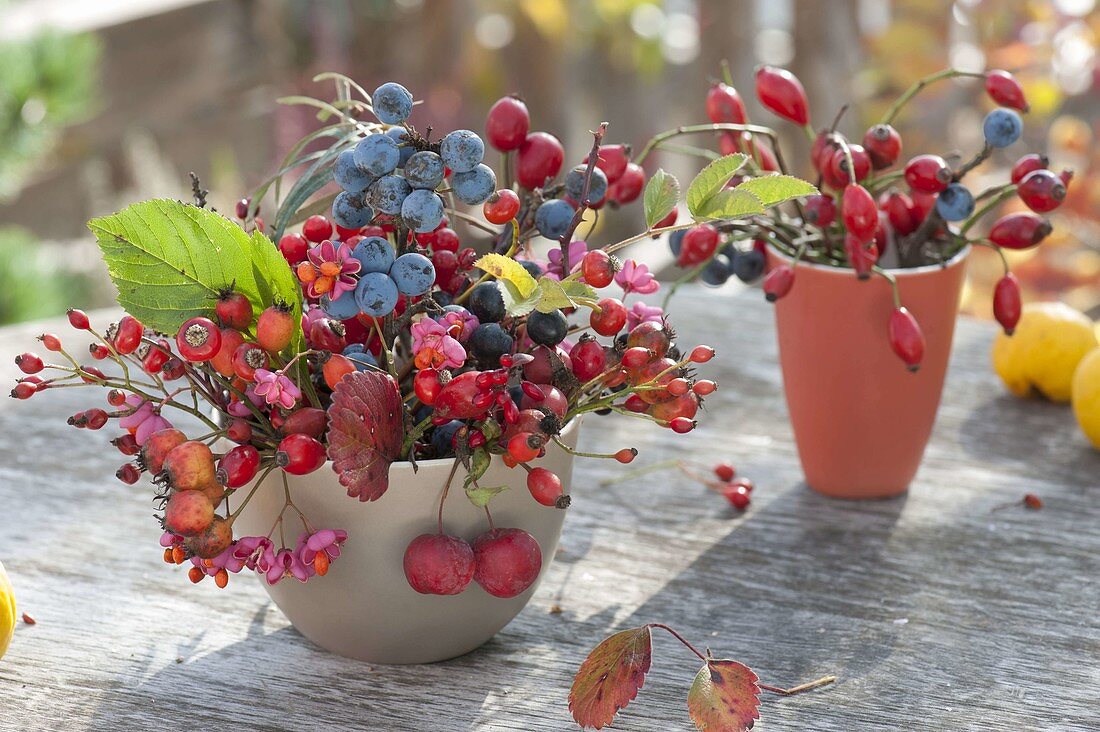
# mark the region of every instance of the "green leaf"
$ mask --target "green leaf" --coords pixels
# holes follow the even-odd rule
[[[732,732],[745,732],[753,727],[755,720],[759,719],[759,690],[756,674],[748,667],[738,662],[729,660],[708,660],[697,674],[689,691],[687,702],[689,713],[697,728],[701,730],[720,730]]]
[[[473,452],[470,458],[470,462],[469,471],[464,480],[464,487],[467,491],[483,476],[490,466],[491,456],[485,447],[478,447]]]
[[[512,316],[521,316],[530,313],[536,306],[543,294],[541,288],[537,287],[526,297],[521,295],[514,284],[506,280],[500,280],[502,287],[501,292],[507,313]]]
[[[585,283],[576,281],[569,281],[561,282],[547,277],[543,277],[538,280],[540,296],[534,308],[540,312],[547,313],[569,307],[575,307],[596,302],[599,298],[595,290]]]
[[[651,228],[658,222],[665,218],[677,205],[680,195],[680,185],[676,177],[659,168],[650,178],[645,187],[643,202],[647,228]]]
[[[479,508],[483,508],[488,505],[491,499],[508,488],[507,486],[503,486],[485,487],[466,487],[466,495],[473,505]]]
[[[771,207],[794,198],[811,195],[818,193],[818,189],[810,183],[794,176],[776,174],[746,179],[734,189],[750,192],[759,198],[764,207]]]
[[[617,712],[635,698],[644,681],[651,664],[652,637],[649,625],[618,632],[604,640],[588,655],[575,676],[569,695],[569,708],[575,720],[582,728],[593,727],[598,729],[611,724]]]
[[[731,219],[764,212],[765,208],[760,199],[750,192],[737,189],[727,189],[721,191],[710,199],[700,211],[694,213],[696,219]]]
[[[710,201],[722,191],[724,187],[748,159],[747,155],[737,153],[722,157],[710,163],[700,171],[693,180],[688,189],[686,196],[687,207],[693,216],[699,217]]]
[[[514,285],[521,298],[528,298],[537,287],[538,283],[530,273],[516,260],[497,253],[490,253],[483,256],[473,263],[475,267],[495,277],[499,280],[508,282]]]
[[[135,204],[113,215],[93,219],[87,224],[96,237],[112,280],[118,289],[118,302],[126,311],[149,327],[173,335],[185,320],[198,315],[211,316],[219,290],[230,285],[250,299],[256,314],[279,299],[292,305],[295,325],[299,323],[301,314],[300,291],[296,278],[274,245],[262,234],[247,235],[238,225],[211,211],[171,200],[157,199]],[[296,339],[301,339],[300,329],[297,325]]]

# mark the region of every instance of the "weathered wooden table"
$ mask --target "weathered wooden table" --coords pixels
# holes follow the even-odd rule
[[[712,343],[721,354],[706,370],[722,383],[698,431],[680,439],[615,418],[588,427],[582,442],[593,451],[637,445],[641,464],[684,454],[708,462],[728,458],[757,483],[750,509],[742,515],[676,471],[601,488],[614,469],[602,461],[579,462],[561,553],[529,607],[487,646],[463,658],[429,667],[375,667],[324,653],[291,628],[252,577],[241,577],[219,592],[210,581],[193,588],[182,570],[162,564],[147,495],[112,478],[120,459],[99,435],[73,431],[63,419],[82,405],[82,390],[60,390],[25,403],[0,401],[0,550],[21,604],[39,623],[20,626],[0,669],[0,730],[256,729],[261,730],[566,730],[574,728],[565,703],[572,675],[589,649],[611,631],[657,620],[674,625],[690,639],[751,665],[766,682],[786,686],[833,672],[838,683],[794,698],[763,697],[761,730],[1097,730],[1100,726],[1100,454],[1087,447],[1066,407],[1006,397],[987,363],[993,325],[962,320],[943,405],[923,469],[907,497],[877,502],[839,502],[814,495],[801,481],[778,375],[771,311],[756,293],[685,291],[674,304],[685,341]],[[620,716],[616,729],[691,730],[684,699],[697,663],[681,646],[658,634],[653,668],[640,697]],[[15,375],[10,361],[44,325],[7,328],[0,336],[4,375]],[[1044,509],[992,508],[1020,500],[1026,491],[1042,496]]]

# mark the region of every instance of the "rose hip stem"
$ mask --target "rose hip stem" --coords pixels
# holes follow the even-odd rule
[[[928,85],[945,79],[961,77],[980,78],[985,78],[986,74],[982,72],[968,72],[950,68],[924,77],[915,82],[893,103],[880,120],[879,124],[891,124],[898,113],[911,99]]]

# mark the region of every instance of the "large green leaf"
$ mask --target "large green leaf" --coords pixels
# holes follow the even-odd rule
[[[647,228],[651,228],[657,223],[666,217],[677,205],[680,193],[680,185],[676,177],[659,168],[649,180],[646,185],[643,198],[643,205]]]
[[[694,216],[699,216],[707,205],[725,186],[749,158],[743,154],[737,153],[722,157],[710,163],[700,171],[693,180],[688,189],[686,196],[686,202],[690,213]]]
[[[702,220],[711,219],[731,219],[765,212],[765,207],[760,199],[753,193],[738,188],[722,190],[708,200],[699,211],[693,212],[696,219]]]
[[[165,333],[174,333],[185,320],[193,316],[213,314],[218,291],[230,285],[249,298],[257,314],[277,300],[292,304],[295,323],[299,322],[301,313],[300,290],[294,274],[273,244],[262,234],[256,233],[249,237],[238,225],[211,211],[171,200],[156,199],[135,204],[116,214],[92,219],[88,225],[97,239],[110,275],[118,290],[118,303],[129,313],[149,327]]]
[[[818,193],[818,189],[808,182],[793,176],[777,174],[746,179],[735,190],[752,192],[760,200],[765,207],[771,207],[797,197],[806,196]]]

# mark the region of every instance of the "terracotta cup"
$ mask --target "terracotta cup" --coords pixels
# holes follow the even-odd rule
[[[852,499],[889,497],[905,492],[918,469],[933,426],[942,391],[969,254],[967,247],[945,264],[889,271],[897,278],[903,305],[913,313],[925,334],[926,346],[920,370],[912,374],[888,344],[888,321],[894,307],[889,282],[878,276],[860,282],[851,270],[801,262],[795,267],[795,283],[788,294],[775,303],[780,360],[788,409],[806,481],[814,490],[829,496]],[[768,249],[768,270],[790,259],[774,249]]]
[[[260,580],[268,594],[299,632],[322,647],[337,654],[379,664],[417,664],[444,660],[475,650],[510,622],[525,607],[554,558],[566,511],[536,503],[526,488],[526,471],[506,468],[497,456],[478,484],[486,487],[505,485],[507,489],[493,498],[490,505],[496,527],[522,528],[533,535],[542,550],[542,570],[534,586],[510,600],[492,597],[473,581],[461,594],[450,596],[421,595],[410,587],[403,573],[403,556],[408,543],[418,535],[435,531],[440,496],[454,459],[420,461],[415,474],[407,462],[392,464],[388,491],[376,502],[364,503],[348,497],[329,464],[308,476],[288,476],[293,500],[316,527],[342,528],[349,533],[341,553],[324,577],[314,577],[304,584],[286,578],[272,586]],[[274,472],[260,488],[234,526],[237,535],[265,535],[285,502],[282,476]],[[484,510],[475,507],[463,493],[461,472],[455,477],[443,509],[444,531],[471,541],[489,528]],[[574,458],[552,443],[538,464],[555,472],[568,487]],[[575,418],[561,433],[562,442],[575,448],[579,421]],[[287,512],[288,540],[292,547],[300,527],[292,510]]]

